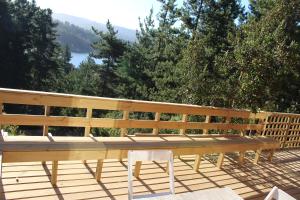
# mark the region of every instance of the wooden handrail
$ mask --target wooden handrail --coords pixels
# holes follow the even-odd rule
[[[87,96],[66,94],[45,92],[39,92],[35,91],[23,90],[8,89],[0,88],[0,102],[14,104],[39,105],[43,106],[64,107],[85,108],[92,107],[93,109],[114,110],[120,110],[134,112],[152,112],[184,114],[195,115],[206,115],[230,117],[245,118],[265,118],[266,112],[252,113],[248,110],[230,109],[206,106],[201,106],[185,104],[181,104],[149,101],[131,100],[110,98]]]

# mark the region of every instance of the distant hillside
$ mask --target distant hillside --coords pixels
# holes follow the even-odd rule
[[[99,30],[104,31],[106,31],[106,25],[101,23],[96,22],[86,19],[74,16],[63,14],[53,13],[52,17],[57,20],[64,22],[66,21],[70,23],[85,29],[90,31],[92,26],[93,26]],[[119,38],[124,40],[132,42],[136,40],[136,32],[135,30],[122,27],[118,26],[114,26],[117,31],[118,29],[118,34]]]
[[[74,52],[82,53],[86,53],[91,51],[91,43],[95,41],[97,39],[96,35],[92,32],[69,23],[70,22],[63,22],[56,20],[54,21],[58,24],[56,28],[58,37],[57,38],[57,39],[60,44],[64,46],[68,45],[69,46],[71,51]]]

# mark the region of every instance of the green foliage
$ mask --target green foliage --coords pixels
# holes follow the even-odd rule
[[[186,98],[183,100],[188,103],[210,105],[227,107],[228,105],[222,94],[223,89],[222,84],[222,80],[219,73],[219,66],[216,62],[217,57],[230,49],[230,43],[229,38],[236,30],[236,25],[234,22],[241,13],[241,10],[238,3],[234,0],[228,1],[187,1],[184,8],[182,11],[182,16],[185,20],[188,15],[191,19],[182,23],[188,32],[192,32],[192,35],[188,42],[188,45],[183,54],[183,59],[178,63],[178,67],[182,69],[182,74],[183,80],[182,84],[183,89],[181,90]]]
[[[117,38],[117,31],[114,30],[114,28],[108,20],[106,26],[108,31],[104,33],[104,32],[96,30],[93,26],[94,33],[98,36],[98,40],[92,44],[93,50],[91,54],[91,57],[102,60],[103,64],[99,66],[99,77],[102,84],[101,88],[103,88],[99,94],[100,96],[113,97],[117,96],[115,89],[117,86],[114,84],[119,81],[119,77],[117,73],[117,69],[120,57],[123,55],[126,48],[126,44],[121,40]]]
[[[6,126],[2,126],[2,128],[6,133],[7,131],[9,136],[25,135],[25,132],[18,127],[20,126],[10,125],[4,125]]]
[[[65,91],[69,93],[78,94],[88,95],[95,96],[99,96],[103,91],[103,80],[101,80],[101,69],[99,65],[97,65],[93,59],[89,57],[87,60],[80,64],[79,68],[75,69],[74,69],[68,74],[66,78]]]
[[[259,108],[263,109],[280,111],[299,112],[299,103],[297,99],[299,99],[299,75],[300,64],[299,23],[300,15],[298,11],[300,10],[300,3],[295,1],[268,1],[258,4],[253,2],[252,8],[255,12],[249,18],[248,22],[241,27],[241,33],[236,36],[232,52],[228,52],[222,57],[220,65],[222,65],[224,74],[232,84],[225,84],[235,92],[232,96],[238,107],[249,107],[255,110]]]
[[[49,9],[41,9],[35,5],[35,1],[18,0],[12,1],[1,1],[0,34],[1,32],[0,67],[0,73],[6,75],[1,77],[0,82],[0,87],[17,88],[22,88],[38,90],[55,91],[58,86],[58,81],[64,72],[64,67],[62,59],[62,52],[55,40],[56,37],[54,29],[55,25],[52,21],[51,15],[52,11]]]

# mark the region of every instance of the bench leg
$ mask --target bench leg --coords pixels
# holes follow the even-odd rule
[[[2,162],[3,154],[4,153],[0,152],[0,178],[2,178]]]
[[[169,173],[169,162],[167,162],[166,165],[166,169],[165,170],[168,175]]]
[[[195,170],[193,171],[198,171],[199,169],[199,168],[201,161],[202,156],[203,155],[200,154],[196,155],[196,156],[193,168]]]
[[[119,156],[118,160],[120,161],[118,162],[123,162],[123,158],[125,153],[123,150],[121,150]]]
[[[102,170],[103,164],[103,159],[99,159],[97,162],[96,172],[95,177],[98,183],[99,182],[100,182]]]
[[[226,153],[220,153],[219,158],[218,156],[217,166],[220,170],[222,167],[223,162],[225,154]]]
[[[52,169],[51,182],[53,186],[56,186],[57,182],[57,177],[58,165],[58,161],[52,161]]]
[[[260,150],[260,149],[256,151],[255,156],[253,163],[255,164],[259,164],[258,163],[262,150]]]
[[[141,161],[136,161],[134,173],[134,175],[137,179],[138,178],[140,174],[140,171],[142,163]]]
[[[272,162],[270,161],[272,161],[275,150],[273,149],[271,149],[269,154],[268,157],[268,161]]]
[[[239,152],[239,155],[238,162],[240,165],[244,164],[244,160],[245,152]]]
[[[166,166],[165,172],[168,174],[169,174],[169,161],[168,163],[167,161]],[[174,158],[178,157],[173,155],[173,159],[176,159]],[[178,154],[178,156],[179,156],[179,155]]]

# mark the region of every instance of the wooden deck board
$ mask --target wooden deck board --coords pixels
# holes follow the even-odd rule
[[[122,199],[127,199],[127,163],[125,158],[123,164],[116,160],[105,160],[104,162],[101,182],[99,184],[94,178],[94,173],[97,161],[87,161],[87,165],[83,165],[81,161],[65,161],[59,162],[58,179],[57,187],[53,188],[50,182],[51,162],[47,162],[47,166],[45,169],[39,162],[25,163],[3,163],[3,176],[0,185],[0,199],[7,200],[49,200],[67,200]],[[300,199],[300,149],[294,150],[285,150],[276,152],[272,163],[268,162],[266,156],[259,165],[252,164],[249,160],[253,161],[254,155],[246,153],[245,165],[239,166],[237,163],[238,154],[230,154],[225,156],[224,163],[221,170],[214,166],[218,155],[204,156],[200,166],[200,172],[193,171],[194,156],[183,156],[183,159],[174,159],[175,179],[175,189],[176,193],[188,192],[217,187],[229,187],[244,198],[251,200],[262,199],[270,190],[275,184],[296,198]],[[134,192],[139,193],[160,192],[168,190],[168,176],[164,171],[165,163],[145,163],[142,167],[140,179],[134,181]]]

